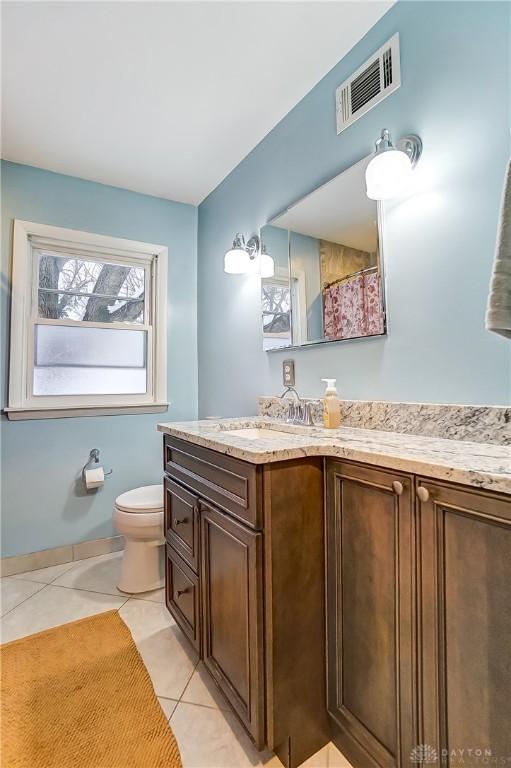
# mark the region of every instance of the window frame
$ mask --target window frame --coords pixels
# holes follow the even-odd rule
[[[168,247],[20,220],[14,220],[9,379],[9,404],[5,411],[10,419],[51,418],[70,416],[115,415],[124,413],[161,412],[167,410],[167,285]],[[79,395],[62,395],[42,396],[33,394],[35,325],[72,326],[117,329],[132,329],[146,332],[147,392],[142,394]],[[38,317],[38,297],[39,279],[37,251],[41,248],[91,260],[145,268],[144,323],[81,321]]]
[[[266,314],[278,314],[265,311],[261,306],[261,318],[263,339],[275,340],[276,339],[287,339],[289,336],[290,346],[291,344],[291,291],[288,271],[282,268],[276,268],[275,273],[272,277],[263,279],[261,283],[261,294],[265,284],[288,288],[289,292],[289,308],[288,312],[280,314],[288,314],[290,326],[289,332],[279,333],[269,333],[264,331],[264,318]]]

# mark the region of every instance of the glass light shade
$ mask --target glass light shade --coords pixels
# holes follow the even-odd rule
[[[261,278],[268,278],[274,276],[274,260],[270,255],[263,251],[250,260],[249,267],[247,271],[249,275],[254,275]]]
[[[389,149],[376,154],[369,163],[366,170],[366,180],[367,196],[374,200],[384,200],[398,197],[406,193],[410,185],[412,174],[412,166],[410,158],[405,152],[395,149]]]
[[[265,253],[261,253],[260,258],[260,274],[261,278],[268,278],[274,276],[274,259],[269,254]]]
[[[248,272],[250,268],[250,257],[246,250],[239,248],[234,248],[226,251],[224,258],[224,272],[231,274],[243,274]]]
[[[260,256],[257,254],[250,258],[249,257],[249,262],[247,270],[246,269],[247,274],[251,275],[260,276]]]

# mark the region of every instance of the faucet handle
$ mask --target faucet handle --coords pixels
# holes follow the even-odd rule
[[[288,406],[287,419],[285,420],[289,423],[293,423],[296,417],[296,409],[297,411],[296,405],[294,402],[290,402]]]
[[[312,417],[310,403],[304,403],[302,413],[302,423],[306,426],[314,426],[314,423]]]

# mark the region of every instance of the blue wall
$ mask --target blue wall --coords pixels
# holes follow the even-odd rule
[[[305,285],[307,316],[307,327],[303,329],[307,340],[316,340],[324,338],[323,327],[323,312],[320,267],[320,244],[318,239],[295,232],[290,232],[290,249],[291,273],[298,269],[305,273]]]
[[[2,357],[2,405],[6,405],[11,262],[12,258],[12,221],[17,218],[166,245],[169,250],[168,304],[168,399],[172,402],[167,414],[154,414],[9,422],[2,416],[2,556],[8,556],[111,535],[112,506],[116,495],[130,488],[162,481],[161,437],[155,430],[159,421],[195,418],[197,411],[196,271],[197,208],[12,163],[2,164],[2,291],[1,295]],[[99,447],[105,467],[113,467],[114,472],[99,492],[85,496],[78,475],[92,447]]]
[[[290,351],[262,353],[258,280],[222,273],[223,253],[238,230],[250,236],[282,209],[370,152],[382,127],[388,127],[395,137],[411,132],[421,134],[425,151],[416,172],[419,191],[413,198],[386,206],[385,249],[389,330],[388,337],[320,345],[295,351],[298,391],[313,397],[323,392],[322,377],[336,377],[343,397],[453,403],[508,403],[510,390],[510,343],[484,330],[484,315],[493,254],[503,174],[509,151],[510,5],[503,2],[398,2],[328,75],[296,106],[199,207],[198,317],[199,325],[199,410],[202,415],[254,414],[257,395],[281,392],[281,363]],[[335,135],[334,89],[395,32],[400,32],[402,87],[343,133]]]

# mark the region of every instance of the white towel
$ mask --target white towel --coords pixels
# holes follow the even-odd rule
[[[507,167],[501,206],[499,226],[497,236],[497,242],[486,315],[486,329],[500,334],[511,339],[511,159]]]

